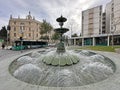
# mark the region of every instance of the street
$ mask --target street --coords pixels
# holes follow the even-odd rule
[[[3,59],[11,58],[9,57],[13,56],[17,55],[21,53],[20,51],[15,51],[9,50],[3,49],[5,50],[0,50],[0,61],[5,60]]]
[[[13,57],[13,56],[21,54],[21,51],[16,51],[4,49],[0,49],[0,61]],[[23,50],[23,52],[26,52],[31,50]]]

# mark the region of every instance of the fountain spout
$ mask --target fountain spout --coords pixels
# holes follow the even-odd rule
[[[61,17],[57,18],[56,21],[59,22],[60,28],[58,28],[54,30],[55,32],[60,34],[60,41],[57,45],[57,51],[58,53],[62,53],[65,52],[65,48],[64,44],[63,40],[64,41],[62,36],[64,36],[62,35],[68,31],[70,30],[66,28],[63,28],[64,22],[68,21],[67,20],[66,18],[61,15]]]

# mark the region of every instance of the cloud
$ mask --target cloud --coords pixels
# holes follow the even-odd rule
[[[25,18],[29,11],[31,11],[31,14],[36,17],[37,20],[42,21],[42,19],[45,19],[52,24],[55,28],[59,27],[58,23],[56,22],[56,18],[60,16],[61,14],[69,20],[65,23],[65,27],[72,28],[73,31],[72,32],[75,33],[80,33],[81,31],[81,11],[85,10],[89,8],[96,7],[94,6],[105,4],[112,0],[0,0],[0,27],[1,27],[6,24],[7,26],[9,17],[12,13],[13,17],[17,17],[19,16],[23,18]],[[69,34],[71,33],[71,31],[67,33]]]

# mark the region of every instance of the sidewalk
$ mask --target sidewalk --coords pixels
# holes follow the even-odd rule
[[[115,50],[115,52],[120,54],[120,48],[119,48]]]

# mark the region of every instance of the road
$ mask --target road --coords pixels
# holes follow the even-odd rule
[[[5,50],[0,49],[0,61],[5,60],[3,59],[11,58],[13,56],[21,54],[21,51],[17,51],[9,50],[3,49]],[[22,52],[26,52],[31,50],[25,50]]]

